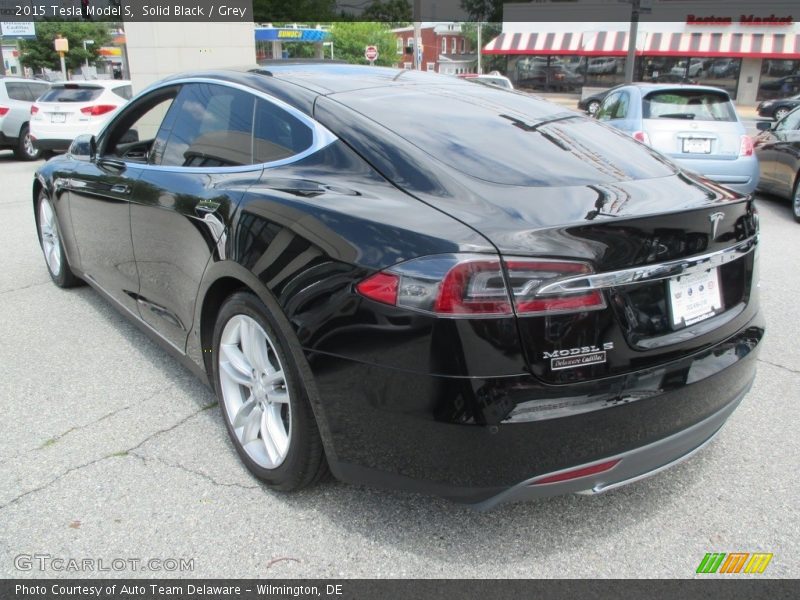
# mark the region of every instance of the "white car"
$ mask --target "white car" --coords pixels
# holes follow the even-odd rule
[[[50,90],[41,96],[31,108],[30,133],[36,147],[43,152],[66,151],[74,138],[81,134],[97,134],[118,108],[125,104],[132,96],[131,81],[121,80],[95,80],[93,81],[74,81],[53,83]]]
[[[47,91],[51,87],[49,83],[41,81],[10,77],[0,77],[0,149],[13,149],[16,158],[20,160],[33,160],[39,157],[39,152],[34,146],[30,137],[29,126],[31,107],[35,99]]]

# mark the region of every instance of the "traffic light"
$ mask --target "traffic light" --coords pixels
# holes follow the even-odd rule
[[[81,0],[81,15],[84,20],[91,20],[92,18],[89,9],[90,4],[90,0]]]

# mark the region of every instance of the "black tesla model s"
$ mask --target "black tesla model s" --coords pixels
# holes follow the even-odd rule
[[[81,135],[67,154],[49,161],[35,174],[33,201],[40,240],[53,281],[62,288],[86,281],[215,387],[229,434],[246,467],[276,490],[297,490],[331,473],[343,480],[428,492],[486,508],[502,502],[569,492],[601,492],[653,473],[692,454],[713,437],[747,392],[754,378],[756,351],[764,332],[756,294],[758,221],[753,201],[675,166],[642,144],[582,115],[529,96],[422,72],[331,64],[274,64],[250,70],[206,72],[173,77],[152,86],[123,108],[96,139]]]

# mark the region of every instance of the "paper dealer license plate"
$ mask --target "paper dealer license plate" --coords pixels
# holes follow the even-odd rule
[[[676,277],[669,280],[669,290],[672,322],[672,326],[689,326],[718,314],[722,309],[721,291],[719,281],[718,271],[716,268],[708,271],[704,271]]]

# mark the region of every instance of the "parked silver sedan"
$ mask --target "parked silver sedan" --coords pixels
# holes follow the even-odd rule
[[[728,93],[720,88],[694,85],[631,84],[617,88],[604,99],[595,116],[666,155],[681,167],[695,172],[742,193],[750,193],[755,189],[759,178],[758,160],[754,153],[753,144],[738,116]]]

